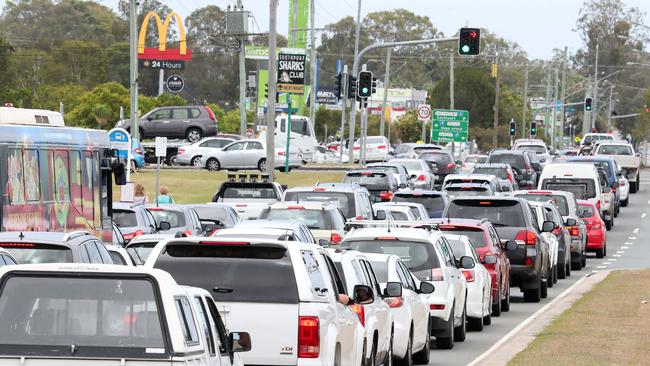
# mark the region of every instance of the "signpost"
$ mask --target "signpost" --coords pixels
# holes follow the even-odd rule
[[[290,144],[292,105],[292,94],[304,94],[305,72],[306,57],[304,49],[289,49],[278,55],[277,80],[277,91],[280,93],[287,93],[288,116],[287,119],[287,133],[285,157],[285,174],[289,173]]]
[[[184,80],[181,76],[177,75],[172,75],[167,78],[166,86],[167,85],[168,90],[172,92],[177,93],[183,90],[184,86]]]
[[[127,184],[121,187],[121,200],[127,202],[133,202],[133,184],[130,179],[131,165],[132,158],[131,157],[131,136],[125,129],[119,128],[114,128],[108,132],[111,150],[117,150],[117,158],[126,160],[126,178]]]
[[[161,158],[166,157],[167,153],[167,137],[155,137],[155,154],[157,163],[156,172],[156,198],[160,192],[160,164]],[[156,199],[156,206],[158,206],[158,199]]]
[[[424,104],[417,107],[417,116],[418,120],[422,122],[422,133],[421,140],[423,143],[426,142],[426,123],[431,120],[431,106],[426,104]]]
[[[467,142],[468,138],[468,131],[469,115],[468,111],[458,110],[436,109],[433,112],[431,138],[432,141],[445,142]]]

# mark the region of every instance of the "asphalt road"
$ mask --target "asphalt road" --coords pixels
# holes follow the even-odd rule
[[[490,348],[518,325],[571,286],[583,276],[595,271],[615,269],[650,268],[650,251],[645,247],[646,243],[642,238],[650,238],[650,171],[643,171],[641,178],[641,190],[637,193],[631,195],[628,207],[622,208],[620,214],[615,220],[613,229],[608,232],[607,251],[607,257],[598,260],[594,254],[590,254],[585,268],[580,271],[572,271],[571,277],[560,281],[552,288],[548,288],[548,297],[539,303],[524,303],[522,294],[518,288],[511,288],[512,303],[511,310],[497,318],[492,317],[492,325],[484,327],[483,332],[468,332],[466,341],[461,343],[457,342],[453,350],[431,350],[431,365],[466,365],[470,363]]]

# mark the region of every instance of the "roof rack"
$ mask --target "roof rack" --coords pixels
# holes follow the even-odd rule
[[[65,234],[62,239],[62,241],[67,241],[83,236],[88,236],[92,235],[88,232],[84,231],[74,231]]]
[[[431,220],[415,221],[406,221],[384,220],[359,220],[351,219],[346,222],[346,225],[351,229],[369,228],[373,227],[400,228],[406,228],[423,229],[429,231],[437,231],[439,223]]]
[[[267,174],[227,174],[227,178],[228,182],[234,183],[238,181],[241,183],[256,183],[260,180],[265,183],[269,183],[269,175]]]

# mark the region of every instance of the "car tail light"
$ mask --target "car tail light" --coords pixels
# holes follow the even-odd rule
[[[288,206],[287,209],[290,210],[305,210],[305,207],[304,206],[292,205],[293,206]]]
[[[447,169],[450,170],[454,169],[456,166],[456,164],[454,163],[450,163],[447,165]]]
[[[390,298],[387,298],[383,300],[388,304],[390,308],[397,308],[401,307],[404,303],[403,298],[401,297],[394,297]]]
[[[508,180],[513,183],[515,182],[514,176],[512,172],[508,172]]]
[[[209,106],[205,106],[206,109],[208,113],[210,119],[216,122],[216,118],[214,113],[210,107]]]
[[[467,282],[474,282],[475,280],[474,271],[472,270],[462,270],[462,272]]]
[[[146,210],[153,211],[162,211],[162,208],[158,207],[151,207]]]
[[[132,233],[124,234],[123,233],[123,237],[125,241],[130,241],[136,237],[144,234],[144,231],[140,230],[138,230]]]
[[[355,220],[362,220],[364,219],[363,216],[357,215],[356,217],[355,215]]]
[[[278,151],[277,154],[277,155],[282,156],[286,156],[286,152],[282,151]]]
[[[625,186],[625,182],[626,181],[622,180],[619,182],[619,186],[624,187]]]
[[[417,179],[417,181],[424,181],[426,180],[426,176],[422,174],[423,175],[419,175]]]
[[[326,188],[322,187],[315,187],[313,190],[317,192],[321,192],[326,191]]]
[[[524,265],[527,266],[532,266],[533,264],[533,259],[530,257],[526,257],[525,260]]]
[[[178,148],[177,153],[178,151],[178,155],[183,155],[185,153],[185,149],[181,148]]]
[[[298,358],[318,358],[320,349],[319,321],[319,317],[309,316],[299,316],[298,337]]]
[[[375,240],[384,241],[394,241],[398,240],[397,237],[376,237]]]
[[[33,247],[37,246],[35,244],[27,243],[0,243],[0,247]]]
[[[192,230],[188,229],[187,229],[183,231],[183,235],[184,234],[187,236],[192,236],[193,234]]]
[[[601,204],[599,199],[596,203],[597,210],[598,208],[600,211],[601,207]]]
[[[386,149],[386,145],[380,145],[376,147],[378,148],[376,149]]]
[[[139,155],[142,155],[142,149],[141,147],[138,147],[135,149],[135,153]]]
[[[379,193],[379,198],[383,201],[389,201],[392,199],[393,195],[393,193],[391,192],[385,191]]]
[[[445,308],[445,304],[430,304],[430,310],[444,310]]]
[[[573,226],[569,227],[570,236],[576,237],[580,235],[580,231],[578,226]]]
[[[431,280],[434,281],[444,281],[444,275],[442,269],[438,268],[434,268],[433,270],[432,268]]]
[[[248,204],[236,204],[235,207],[243,208],[248,206],[246,205]]]
[[[350,309],[355,313],[356,313],[362,326],[365,326],[365,309],[363,305],[359,304],[352,304],[354,305],[350,305]]]
[[[593,230],[600,230],[602,226],[601,225],[600,223],[596,223],[592,225],[590,229]]]
[[[330,244],[340,244],[342,241],[342,236],[337,233],[332,233],[330,237]]]
[[[360,149],[360,147],[358,146],[356,146],[352,149],[355,151],[359,151]]]
[[[519,241],[525,243],[525,245],[536,245],[537,243],[537,237],[533,231],[523,230],[518,232],[515,238],[515,241]]]

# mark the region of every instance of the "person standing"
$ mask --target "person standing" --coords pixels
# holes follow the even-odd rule
[[[139,183],[135,185],[135,189],[133,201],[133,206],[142,205],[148,203],[148,196],[147,196],[143,185]]]
[[[160,186],[160,194],[156,199],[156,204],[172,204],[174,203],[173,198],[169,195],[169,191],[168,187],[164,186]]]

